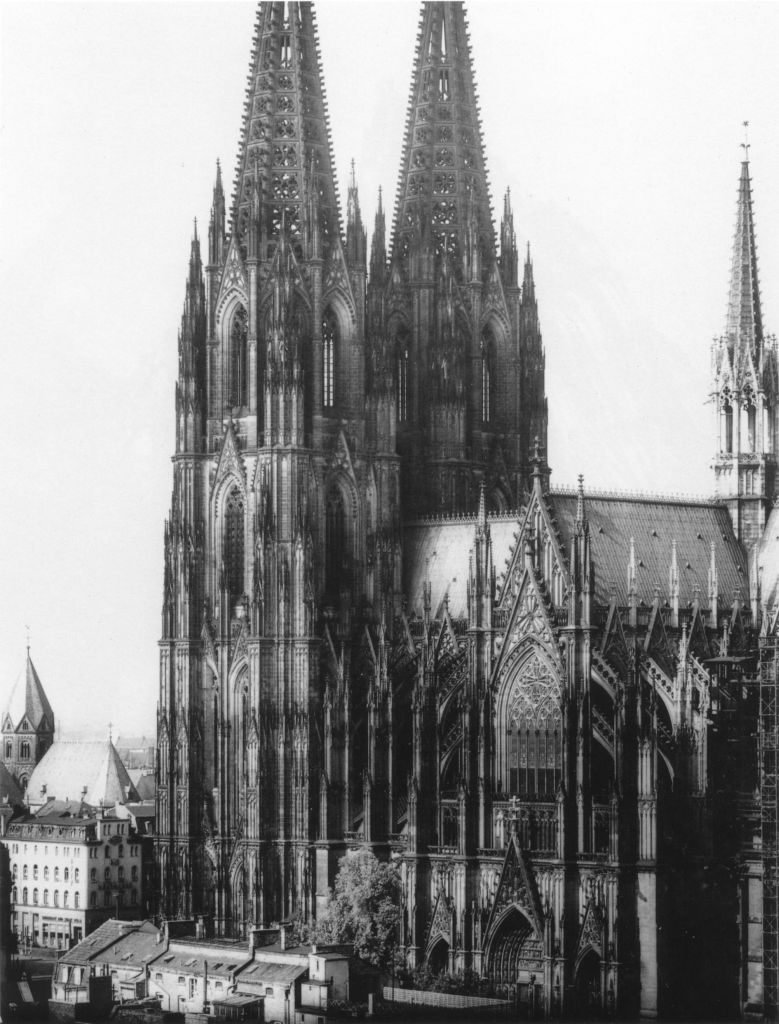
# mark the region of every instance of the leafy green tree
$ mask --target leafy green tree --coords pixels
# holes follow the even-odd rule
[[[353,943],[356,956],[384,970],[390,970],[396,945],[399,919],[400,876],[396,866],[381,862],[368,850],[349,851],[340,861],[334,888],[330,892],[328,908],[324,916],[316,922],[315,939],[324,943]]]

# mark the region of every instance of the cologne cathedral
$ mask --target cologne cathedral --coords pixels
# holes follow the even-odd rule
[[[166,527],[158,727],[158,860],[160,909],[166,916],[203,916],[216,935],[241,936],[251,924],[317,918],[345,851],[363,847],[398,865],[402,881],[400,943],[408,963],[442,971],[473,970],[538,1016],[769,1017],[777,1006],[776,624],[779,607],[779,518],[773,507],[777,436],[777,344],[762,327],[748,157],[742,165],[725,332],[713,347],[711,390],[717,420],[716,499],[696,501],[554,488],[546,458],[545,361],[531,256],[519,257],[508,194],[494,228],[465,12],[461,3],[423,3],[395,207],[388,231],[380,199],[369,245],[353,173],[342,218],[312,3],[265,3],[258,10],[236,177],[229,197],[217,167],[207,239],[192,238],[179,350],[171,511]]]

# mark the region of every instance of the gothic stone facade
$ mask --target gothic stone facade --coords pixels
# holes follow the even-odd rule
[[[179,345],[173,495],[166,529],[158,732],[158,860],[161,910],[167,915],[205,914],[218,934],[238,935],[249,925],[320,914],[343,851],[361,845],[398,862],[402,878],[401,942],[409,962],[450,970],[473,968],[543,1013],[731,1013],[762,1002],[760,821],[756,753],[755,633],[761,608],[754,544],[771,498],[773,429],[745,410],[746,434],[727,434],[727,412],[740,402],[774,423],[774,344],[755,337],[740,303],[751,279],[748,266],[733,287],[727,333],[714,357],[723,443],[717,477],[734,481],[725,504],[549,491],[544,360],[530,254],[521,270],[507,195],[496,248],[465,16],[460,3],[423,4],[390,247],[380,200],[369,254],[353,173],[342,231],[312,5],[264,3],[259,6],[234,197],[229,209],[217,171],[205,263],[193,237]],[[739,202],[744,232],[752,230],[748,169]],[[749,344],[756,367],[747,391],[736,380]],[[759,457],[742,454],[748,430]]]

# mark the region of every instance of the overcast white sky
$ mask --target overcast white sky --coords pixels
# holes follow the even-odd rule
[[[220,157],[232,182],[255,13],[252,3],[5,3],[0,5],[2,165],[0,251],[4,366],[0,372],[3,486],[0,495],[0,704],[24,665],[26,624],[32,629],[32,655],[64,732],[86,726],[128,733],[154,729],[162,574],[162,531],[170,494],[176,344],[193,217],[207,225],[215,159]],[[779,330],[779,5],[772,3],[482,3],[468,5],[495,207],[510,185],[520,243],[531,240],[546,351],[553,483],[572,483],[581,471],[589,487],[709,493],[714,430],[708,399],[710,338],[723,330],[743,120],[750,119],[752,168],[765,320],[768,330]],[[316,5],[341,195],[352,156],[356,162],[364,219],[371,226],[378,186],[394,198],[419,4],[326,2]]]

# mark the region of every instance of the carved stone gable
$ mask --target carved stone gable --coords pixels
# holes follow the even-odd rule
[[[449,898],[441,891],[438,895],[428,931],[426,946],[427,953],[438,939],[442,938],[452,947],[452,909]]]
[[[603,952],[603,921],[600,909],[591,897],[587,904],[578,943],[577,956],[587,948],[591,947],[602,956]]]
[[[524,851],[520,848],[516,835],[512,833],[509,843],[490,915],[487,931],[487,936],[491,933],[494,924],[510,907],[516,907],[526,915],[534,926],[538,938],[542,938],[543,932],[541,907],[534,879],[525,858]]]
[[[220,456],[211,486],[212,495],[227,475],[234,477],[244,493],[246,492],[246,474],[243,460],[240,454],[232,424],[231,422],[227,427]]]

